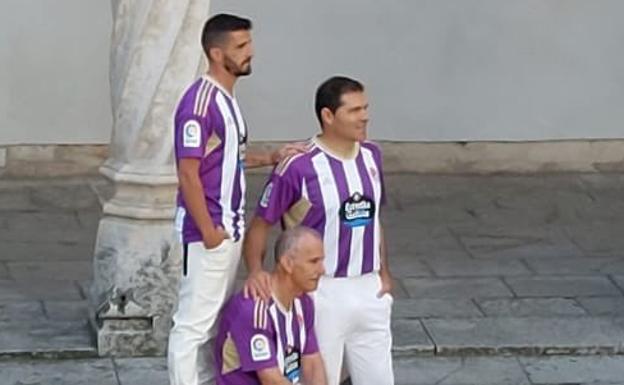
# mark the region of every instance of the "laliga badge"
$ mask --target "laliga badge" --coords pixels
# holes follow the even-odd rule
[[[255,334],[251,339],[250,344],[252,360],[255,361],[261,361],[269,359],[271,356],[269,343],[268,339],[265,335],[261,334]]]

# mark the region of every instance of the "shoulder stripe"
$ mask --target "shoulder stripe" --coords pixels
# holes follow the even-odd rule
[[[194,107],[193,111],[194,115],[198,115],[199,107],[201,98],[203,94],[206,90],[208,82],[204,79],[202,79],[200,84],[195,94]]]
[[[306,143],[305,152],[292,155],[285,158],[276,166],[275,173],[281,176],[286,172],[288,168],[294,161],[302,156],[307,154],[311,151],[316,147],[315,143],[311,140]]]
[[[211,99],[213,94],[216,87],[215,87],[211,84],[207,92],[207,96],[203,105],[200,112],[200,116],[204,117],[207,114]]]

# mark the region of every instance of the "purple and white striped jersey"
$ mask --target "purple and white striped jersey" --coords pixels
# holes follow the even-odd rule
[[[216,82],[207,76],[203,76],[188,88],[178,105],[175,116],[175,147],[176,165],[183,158],[201,158],[199,173],[209,214],[215,226],[221,226],[235,240],[240,239],[244,232],[245,177],[244,172],[244,160],[247,137],[247,128],[236,100]],[[179,189],[177,200],[176,227],[182,234],[183,243],[202,241],[202,236],[193,219],[187,211],[183,196]]]
[[[377,145],[370,142],[361,143],[356,155],[351,159],[343,159],[331,153],[314,137],[310,142],[307,152],[293,156],[275,167],[261,197],[255,214],[272,224],[281,219],[283,227],[289,228],[298,225],[306,226],[316,230],[323,236],[325,257],[324,263],[327,275],[337,277],[357,276],[380,270],[380,234],[379,211],[380,205],[385,204],[381,153]]]
[[[245,297],[241,292],[231,298],[222,310],[220,322],[215,342],[216,385],[260,385],[256,372],[263,369],[277,367],[292,384],[300,384],[301,370],[301,357],[318,352],[318,346],[314,328],[314,307],[312,299],[306,294],[295,298],[290,309],[286,309],[272,298],[267,304],[263,301]]]

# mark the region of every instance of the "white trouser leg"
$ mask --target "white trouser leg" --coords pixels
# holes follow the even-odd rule
[[[180,283],[178,306],[173,318],[174,324],[169,336],[168,361],[170,385],[199,385],[209,383],[214,379],[211,345],[218,314],[233,286],[235,273],[240,259],[240,251],[242,242],[234,242],[228,239],[216,248],[207,250],[201,242],[194,242],[187,245],[186,270],[183,265],[183,274]]]
[[[327,385],[340,385],[346,331],[345,328],[349,325],[345,318],[344,310],[335,299],[334,280],[330,278],[323,277],[319,283],[319,287],[313,296],[315,301],[315,330],[320,351],[324,364],[327,377]]]
[[[360,303],[356,311],[358,315],[354,322],[354,327],[346,339],[345,346],[345,357],[347,366],[353,385],[394,385],[391,350],[392,346],[392,338],[390,325],[391,315],[392,297],[387,294],[381,298],[377,298],[377,294],[380,290],[381,284],[378,274],[372,274],[352,279],[358,283],[350,289],[356,291],[351,294],[360,296]]]

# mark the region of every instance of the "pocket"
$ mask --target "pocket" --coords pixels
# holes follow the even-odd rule
[[[214,252],[219,251],[224,248],[230,242],[230,238],[224,238],[219,245],[216,246],[212,248],[206,248],[204,247],[206,251],[210,252]]]

